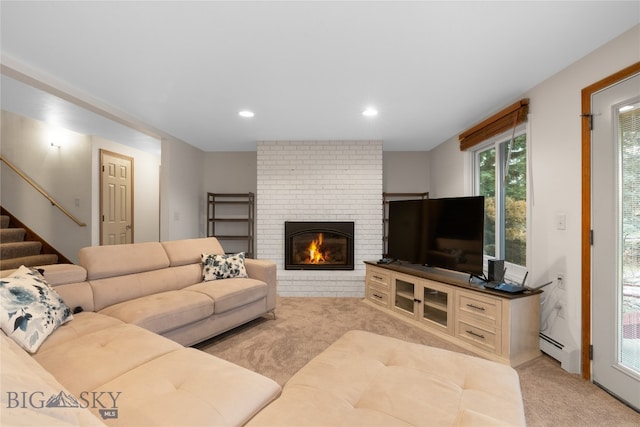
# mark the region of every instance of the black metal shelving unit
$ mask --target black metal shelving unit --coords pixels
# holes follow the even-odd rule
[[[241,242],[245,244],[242,249],[245,253],[247,258],[254,258],[254,237],[255,222],[254,217],[255,197],[255,193],[215,193],[207,192],[207,237],[216,237],[224,247],[224,241],[230,241]]]

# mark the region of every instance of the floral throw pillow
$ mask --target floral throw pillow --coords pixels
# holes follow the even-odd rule
[[[203,277],[204,281],[210,281],[220,279],[239,277],[243,278],[248,277],[245,266],[245,256],[244,251],[236,254],[227,254],[223,255],[217,254],[202,254],[203,272]]]
[[[0,279],[0,327],[6,334],[27,351],[35,353],[48,336],[60,325],[72,319],[72,313],[59,296],[47,283],[43,276],[35,269],[22,266],[9,277]]]

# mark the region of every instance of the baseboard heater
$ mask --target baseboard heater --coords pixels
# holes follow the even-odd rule
[[[561,363],[561,368],[571,373],[581,373],[580,364],[580,353],[578,349],[569,347],[549,336],[543,333],[539,333],[540,341],[540,350]]]

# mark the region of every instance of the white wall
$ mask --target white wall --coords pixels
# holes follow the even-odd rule
[[[455,137],[436,147],[430,151],[429,166],[430,198],[453,197],[468,195],[470,190],[466,184],[467,181],[465,168],[468,164],[465,158],[465,153],[461,152],[459,148],[457,135]]]
[[[383,153],[383,191],[393,193],[421,193],[428,192],[430,187],[429,164],[429,152],[425,151],[399,151],[394,152],[388,151]]]
[[[160,201],[161,213],[160,237],[162,241],[201,237],[205,237],[205,204],[206,198],[203,181],[204,152],[183,142],[172,140],[162,139],[162,161],[160,185],[161,191]]]
[[[204,174],[203,184],[205,192],[224,193],[244,193],[251,192],[255,193],[257,189],[257,154],[254,150],[250,152],[210,152],[204,153]]]
[[[91,142],[88,136],[62,129],[57,129],[38,121],[2,110],[1,149],[2,156],[14,164],[47,192],[68,211],[82,222],[87,223],[87,227],[80,227],[55,207],[50,202],[3,163],[1,165],[1,179],[0,202],[2,206],[65,256],[73,262],[77,262],[77,253],[80,248],[91,244],[91,232],[93,221],[91,210]],[[52,147],[51,142],[59,143],[61,147]]]
[[[566,291],[557,290],[551,285],[542,297],[560,301],[565,306],[565,319],[552,317],[545,333],[568,346],[580,347],[581,327],[581,146],[581,89],[640,60],[640,25],[629,31],[517,98],[530,98],[529,136],[529,154],[532,160],[531,176],[529,181],[533,191],[531,198],[532,212],[529,244],[532,248],[532,257],[529,261],[530,285],[542,284],[554,278],[558,272],[565,272]],[[431,193],[434,197],[463,195],[468,191],[466,167],[468,157],[459,151],[457,135],[431,151],[430,162]],[[566,214],[566,230],[556,230],[555,219],[558,213]]]

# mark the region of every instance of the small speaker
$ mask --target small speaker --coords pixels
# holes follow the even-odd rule
[[[488,260],[488,281],[503,282],[504,280],[504,260]]]

